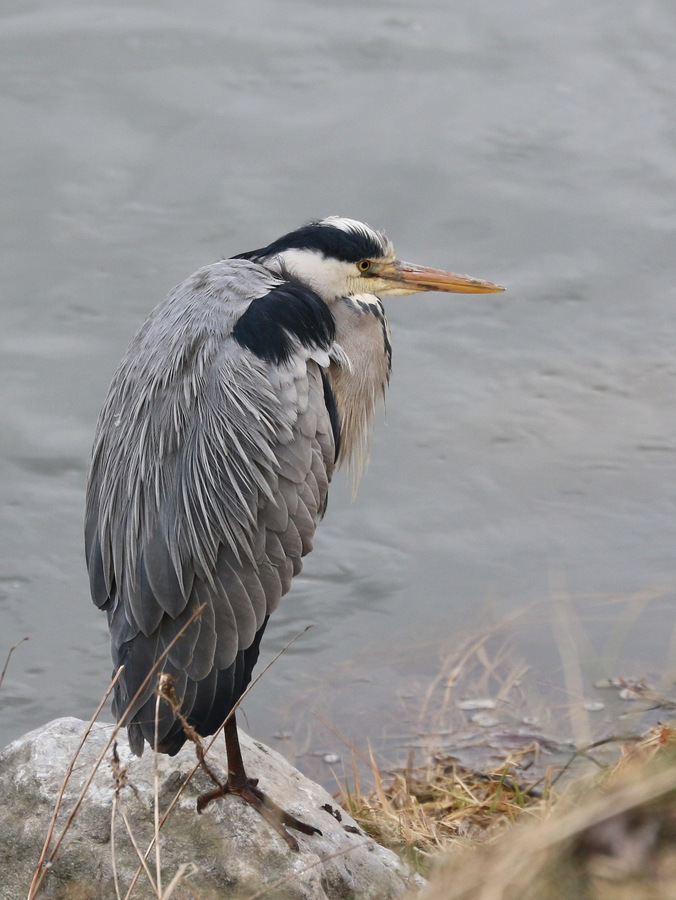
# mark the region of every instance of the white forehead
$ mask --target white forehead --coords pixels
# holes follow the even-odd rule
[[[323,225],[330,225],[346,232],[370,232],[374,231],[370,227],[363,223],[353,219],[337,216],[329,216],[322,220],[320,224]]]

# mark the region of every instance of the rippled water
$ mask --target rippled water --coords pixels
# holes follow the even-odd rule
[[[485,297],[427,295],[388,302],[396,359],[386,418],[377,429],[369,471],[354,503],[339,477],[312,557],[268,629],[266,660],[311,621],[317,624],[278,661],[246,704],[251,730],[265,741],[280,731],[293,738],[280,748],[313,766],[325,751],[345,755],[348,741],[393,750],[422,725],[416,718],[426,687],[469,636],[528,606],[504,631],[513,641],[507,656],[531,666],[523,681],[539,695],[542,728],[580,736],[569,710],[594,693],[593,680],[613,674],[646,675],[664,693],[673,675],[676,524],[676,9],[671,0],[452,4],[388,0],[374,4],[287,1],[66,3],[5,3],[0,18],[0,102],[2,287],[0,345],[0,655],[23,635],[0,693],[0,744],[59,714],[89,716],[107,683],[110,667],[105,621],[89,602],[81,535],[84,483],[96,415],[119,357],[149,309],[178,281],[206,262],[265,243],[307,219],[339,212],[385,229],[404,258],[502,282],[508,293]],[[617,728],[615,707],[592,724],[600,731]],[[463,691],[497,690],[470,678]]]

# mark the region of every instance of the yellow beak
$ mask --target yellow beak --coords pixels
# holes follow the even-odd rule
[[[490,282],[477,279],[468,276],[395,260],[387,263],[373,262],[369,273],[386,282],[392,293],[410,293],[428,291],[435,291],[459,293],[489,293],[505,291],[504,287]]]

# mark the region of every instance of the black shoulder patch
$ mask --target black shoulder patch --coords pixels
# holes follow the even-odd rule
[[[252,302],[233,328],[233,337],[241,346],[250,350],[261,359],[278,364],[287,362],[293,350],[294,339],[306,348],[317,347],[328,351],[335,338],[335,321],[328,307],[314,291],[298,282],[288,281]]]
[[[341,443],[341,435],[340,424],[335,397],[326,373],[322,370],[321,374],[322,378],[325,405],[327,409],[334,438],[335,449],[334,462],[337,462],[339,455]]]

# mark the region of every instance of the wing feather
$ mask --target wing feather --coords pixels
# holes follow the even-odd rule
[[[298,502],[298,485],[282,477],[278,483],[278,487],[277,502],[281,504],[283,502],[286,507],[288,516],[295,516]],[[312,473],[310,470],[307,477],[312,477]],[[286,521],[283,526],[286,527]]]
[[[232,609],[236,623],[237,637],[237,645],[234,650],[243,649],[251,645],[257,630],[257,619],[254,604],[257,598],[252,597],[245,587],[234,566],[230,564],[226,553],[221,553],[219,557],[217,570],[219,579],[222,585],[226,586],[227,599]],[[231,652],[231,661],[235,657]]]
[[[294,523],[301,541],[301,556],[307,555],[313,549],[313,539],[316,527],[317,517],[316,507],[313,515],[310,508],[306,503],[304,497],[299,495],[299,501],[295,518]],[[310,502],[313,502],[312,494],[310,493]]]
[[[304,482],[311,467],[312,457],[312,441],[298,432],[295,440],[287,444],[279,445],[277,456],[280,476],[286,478],[295,485],[299,485]]]
[[[262,505],[259,512],[259,523],[263,523],[265,527],[277,532],[284,532],[288,526],[289,516],[289,509],[283,495],[280,491],[276,498]],[[287,479],[280,479],[282,483]]]
[[[114,703],[120,717],[162,652],[172,645],[160,668],[172,675],[186,715],[197,729],[217,727],[248,682],[265,624],[301,566],[324,508],[335,455],[335,441],[325,397],[325,383],[310,342],[289,340],[285,359],[264,359],[232,338],[233,323],[246,305],[236,278],[259,267],[244,260],[220,264],[203,270],[169,296],[138,334],[114,379],[99,422],[88,489],[86,547],[94,603],[108,610],[115,666],[126,665]],[[144,738],[152,742],[155,701],[149,685],[127,713],[132,749],[140,754]],[[167,704],[161,703],[158,736],[163,750],[174,753],[185,739]],[[254,273],[257,289],[270,291],[270,277]],[[187,625],[195,610],[204,603],[202,616]],[[316,358],[323,359],[325,348],[316,346]]]

